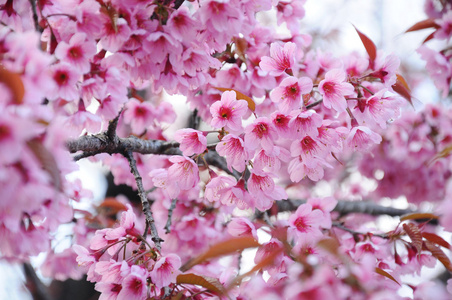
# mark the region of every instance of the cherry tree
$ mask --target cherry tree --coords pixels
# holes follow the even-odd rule
[[[198,1],[94,0],[1,0],[0,11],[0,255],[5,261],[24,263],[35,298],[48,299],[50,292],[35,275],[29,259],[45,252],[45,261],[37,267],[45,277],[91,281],[102,299],[386,299],[407,299],[397,294],[403,286],[412,289],[414,299],[451,299],[452,281],[443,282],[425,279],[415,286],[404,281],[404,277],[438,265],[452,273],[449,255],[452,226],[451,193],[452,111],[444,104],[429,104],[419,111],[411,89],[419,80],[407,72],[397,56],[376,47],[371,37],[355,27],[362,51],[339,56],[317,46],[318,37],[307,34],[300,22],[305,15],[304,0],[202,0]],[[448,1],[426,0],[425,9],[428,19],[407,25],[406,34],[427,36],[417,50],[442,98],[450,98],[452,74],[452,4]],[[82,159],[100,163],[112,173],[116,185],[124,184],[136,191],[138,203],[120,194],[94,203],[91,192],[72,176]],[[177,111],[167,95],[183,95],[192,113],[188,124],[172,134],[166,128],[177,120]],[[408,208],[400,209],[382,204],[397,198],[407,199]],[[381,216],[390,216],[396,221],[390,230],[380,226]],[[279,28],[269,26],[261,16],[272,13]],[[59,232],[71,232],[63,239],[68,246],[61,250]],[[245,260],[254,264],[244,270]]]

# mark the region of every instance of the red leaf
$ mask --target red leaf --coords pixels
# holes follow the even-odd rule
[[[450,260],[442,250],[438,247],[428,241],[425,241],[424,244],[427,250],[431,252],[433,256],[439,260],[445,267],[448,271],[452,272],[452,264]]]
[[[431,242],[439,245],[445,248],[449,249],[451,248],[450,244],[441,237],[433,233],[423,232],[422,231],[422,236],[427,240]]]
[[[407,220],[426,219],[436,219],[440,218],[438,216],[431,213],[410,213],[412,214],[407,214],[400,217],[400,220],[401,222]]]
[[[255,108],[255,103],[253,99],[234,89],[217,87],[213,87],[216,89],[222,92],[229,91],[233,91],[237,94],[236,95],[237,100],[243,100],[247,101],[249,109],[254,112]]]
[[[177,276],[176,283],[179,284],[189,284],[194,285],[201,286],[218,295],[225,295],[227,292],[225,288],[223,286],[219,281],[218,279],[202,275],[198,275],[191,273],[187,273],[189,274],[181,274]]]
[[[188,270],[194,266],[203,262],[210,259],[234,253],[245,249],[250,248],[258,247],[260,244],[252,237],[237,237],[239,238],[234,238],[224,241],[217,243],[212,246],[205,252],[197,257],[190,260],[179,269],[184,272]]]
[[[422,43],[423,44],[430,40],[434,38],[434,34],[437,32],[435,31],[433,32],[426,37]]]
[[[11,72],[10,71],[6,69],[0,64],[0,82],[3,82],[10,90],[13,98],[13,102],[16,104],[22,104],[25,91],[24,86],[19,74]]]
[[[411,223],[407,223],[409,224],[403,224],[403,228],[410,238],[412,242],[412,244],[416,249],[418,254],[419,253],[420,253],[422,249],[422,235],[418,227],[418,226],[415,225]]]
[[[393,281],[399,285],[400,286],[401,286],[399,282],[391,275],[382,269],[377,267],[375,268],[375,272]]]
[[[375,45],[371,39],[361,32],[354,26],[354,27],[358,34],[369,56],[370,61],[372,66],[374,61],[375,61],[377,54],[377,49]]]
[[[407,32],[411,32],[428,28],[437,28],[441,27],[439,25],[435,23],[435,19],[434,18],[431,18],[418,22],[405,31]]]
[[[403,97],[413,106],[411,91],[407,83],[404,78],[404,77],[399,74],[396,74],[396,79],[397,77],[396,83],[393,85],[392,86],[393,90],[399,94]]]

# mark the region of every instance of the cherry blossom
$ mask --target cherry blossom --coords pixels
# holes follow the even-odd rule
[[[295,68],[295,60],[296,44],[289,42],[282,46],[276,43],[272,43],[270,47],[270,57],[264,56],[259,64],[260,68],[265,71],[269,72],[270,75],[275,76],[279,76],[285,72],[292,72]]]
[[[226,127],[233,131],[237,131],[242,128],[241,121],[247,110],[247,102],[244,100],[237,100],[235,91],[225,91],[221,97],[221,101],[217,101],[210,107],[210,111],[212,115],[211,125],[217,128]]]
[[[319,91],[323,98],[323,104],[328,108],[332,108],[339,112],[345,111],[347,104],[345,96],[353,94],[354,88],[350,83],[344,82],[346,78],[346,73],[338,69],[334,69],[327,72],[324,79],[319,84]]]

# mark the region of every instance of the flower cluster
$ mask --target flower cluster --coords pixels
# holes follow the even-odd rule
[[[424,224],[405,222],[386,234],[373,229],[375,217],[336,212],[341,188],[346,187],[353,174],[360,173],[376,182],[373,198],[405,196],[414,205],[426,200],[451,206],[444,200],[449,194],[452,115],[449,110],[430,105],[421,113],[407,112],[399,119],[404,105],[413,99],[399,68],[400,58],[378,49],[367,36],[357,30],[368,54],[352,53],[340,56],[321,50],[301,26],[305,0],[257,1],[221,0],[180,1],[105,0],[47,1],[5,0],[0,5],[0,252],[3,258],[25,261],[43,251],[48,253],[41,271],[58,279],[79,278],[85,273],[103,299],[181,298],[210,299],[215,296],[256,299],[374,299],[397,298],[396,293],[402,275],[432,266],[437,258],[452,272],[452,266],[439,247],[450,247]],[[72,141],[85,141],[91,138],[101,145],[98,150],[83,146],[81,155],[109,167],[116,184],[126,184],[138,190],[144,215],[138,215],[126,200],[113,202],[119,207],[107,217],[101,213],[109,199],[97,207],[97,215],[80,210],[73,211],[73,202],[89,196],[78,181],[72,183],[66,176],[78,168],[66,148]],[[427,62],[427,69],[444,97],[449,94],[452,70],[450,46],[438,51],[423,46],[417,51]],[[166,95],[183,94],[194,113],[189,128],[178,129],[173,135],[167,129],[178,117]],[[435,13],[433,6],[429,10],[435,39],[450,43],[452,15],[447,9]],[[60,251],[50,242],[61,224],[70,224],[75,233],[70,239],[73,247]],[[241,250],[258,247],[252,259],[257,266],[243,277]],[[261,21],[272,13],[278,25],[286,26],[290,34],[284,37]],[[448,210],[438,217],[443,228],[452,229]],[[363,184],[344,193],[348,196],[363,196]],[[215,259],[224,253],[232,256],[229,267]],[[335,197],[317,197],[329,183]],[[415,295],[429,292],[429,284],[419,285]],[[117,149],[101,150],[113,144]],[[440,289],[438,299],[446,294]]]

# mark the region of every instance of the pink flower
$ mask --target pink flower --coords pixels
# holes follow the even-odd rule
[[[332,225],[332,222],[330,213],[336,206],[338,202],[337,200],[332,197],[328,197],[324,198],[312,198],[308,199],[307,204],[309,204],[312,206],[312,210],[317,210],[315,209],[321,210],[324,216],[324,220],[321,225],[322,228],[330,229]]]
[[[250,124],[245,128],[245,147],[249,149],[255,149],[261,147],[265,150],[271,153],[273,151],[274,143],[278,138],[276,130],[271,122],[268,118],[264,117],[259,117]]]
[[[384,129],[386,128],[387,122],[398,117],[400,113],[400,108],[403,104],[400,98],[394,97],[383,97],[387,89],[382,89],[376,93],[366,100],[358,100],[358,102],[354,109],[353,113],[356,118],[360,124],[366,125],[373,126],[377,125]]]
[[[421,55],[422,59],[426,61],[426,68],[435,85],[442,93],[442,98],[446,98],[449,93],[451,80],[452,80],[452,65],[450,61],[442,54],[431,49],[426,46],[422,46],[417,49],[417,52]]]
[[[382,137],[367,127],[363,126],[357,126],[352,128],[345,141],[345,145],[350,149],[356,151],[367,151],[376,144],[378,144],[382,141]]]
[[[281,165],[281,161],[288,161],[290,157],[290,152],[286,149],[275,145],[273,153],[268,153],[263,149],[259,151],[255,158],[253,163],[253,167],[257,170],[264,170],[268,172],[275,173],[280,169]]]
[[[278,266],[281,262],[283,258],[283,246],[282,242],[275,238],[273,238],[268,242],[261,245],[258,249],[255,256],[254,261],[256,264],[262,261],[271,255],[274,255],[274,253],[280,251],[280,254],[276,255],[273,264]]]
[[[254,203],[253,199],[250,194],[245,188],[245,182],[242,178],[234,186],[230,186],[225,188],[220,191],[221,195],[221,203],[228,206],[233,204],[237,206],[237,208],[244,210],[250,208],[254,208]]]
[[[292,132],[292,138],[295,137],[301,138],[308,135],[315,136],[318,134],[318,129],[322,124],[323,117],[315,111],[313,110],[307,110],[300,113],[296,113],[299,111],[294,111],[293,117],[290,121],[288,125]]]
[[[124,44],[129,38],[132,32],[126,20],[122,18],[117,18],[115,24],[113,24],[113,21],[103,14],[100,16],[105,19],[101,37],[100,42],[103,48],[104,49],[111,52],[117,52]]]
[[[168,180],[176,182],[181,190],[188,190],[192,188],[198,184],[199,180],[199,170],[197,165],[194,161],[189,158],[185,156],[172,156],[169,160],[174,164],[168,168]]]
[[[317,163],[317,159],[324,159],[328,153],[328,149],[321,143],[314,139],[310,136],[305,136],[301,141],[297,140],[293,141],[290,147],[291,156],[293,157],[300,156],[306,165],[310,167],[314,167]]]
[[[220,202],[224,195],[223,190],[229,187],[235,186],[237,182],[234,178],[223,176],[219,176],[213,178],[206,184],[204,196],[208,201],[213,202]]]
[[[206,150],[207,142],[206,133],[196,130],[189,128],[176,131],[174,138],[176,141],[180,143],[180,149],[185,156],[190,156],[194,154],[198,154],[202,153]]]
[[[284,138],[291,138],[292,136],[292,130],[289,124],[290,124],[291,117],[287,115],[277,112],[275,112],[271,115],[272,123],[278,134],[280,136]]]
[[[67,101],[77,100],[80,96],[79,91],[76,84],[80,77],[80,73],[70,65],[66,63],[61,62],[52,66],[51,69],[52,78],[56,84],[54,89],[47,94],[49,100],[55,100],[59,98],[62,98]]]
[[[383,82],[385,87],[389,88],[396,83],[397,78],[396,77],[396,71],[400,65],[400,61],[398,57],[393,54],[383,57],[382,53],[378,53],[377,58],[375,62],[375,71],[369,75],[379,78]]]
[[[59,59],[64,61],[74,66],[77,70],[83,74],[89,72],[91,68],[90,63],[90,59],[97,53],[96,45],[95,41],[91,40],[87,40],[86,34],[77,32],[71,38],[68,43],[63,41],[59,43],[55,51],[55,56]]]
[[[320,82],[318,88],[320,93],[323,97],[323,103],[325,107],[334,109],[338,112],[344,112],[347,106],[347,102],[344,96],[353,94],[354,90],[353,86],[349,82],[344,82],[346,78],[345,72],[339,69],[334,69],[327,72],[325,76],[325,79]]]
[[[312,206],[309,204],[301,204],[298,208],[294,214],[289,217],[289,221],[291,232],[294,233],[298,240],[305,241],[313,241],[317,238],[321,237],[322,233],[320,230],[321,223],[323,222],[324,217],[322,211],[318,210],[312,210]]]
[[[122,285],[117,283],[101,282],[97,282],[95,285],[95,290],[99,291],[102,294],[99,296],[99,300],[114,300],[119,299],[118,296],[122,289]]]
[[[441,20],[437,20],[436,23],[441,27],[434,33],[434,37],[438,39],[444,39],[448,40],[451,38],[452,34],[452,11],[449,10],[443,15]]]
[[[228,134],[218,143],[216,147],[216,151],[221,155],[226,157],[227,164],[230,171],[232,171],[232,168],[236,169],[238,172],[242,172],[245,170],[246,164],[252,157],[253,153],[244,147],[244,143],[241,138],[232,134]]]
[[[147,280],[148,274],[147,270],[140,266],[136,265],[132,265],[130,269],[130,274],[126,275],[121,283],[122,284],[122,288],[118,294],[117,299],[145,299],[147,294]]]
[[[254,240],[258,240],[256,229],[253,223],[250,222],[247,218],[241,217],[239,218],[233,218],[227,227],[228,229],[229,234],[236,237],[243,236],[251,235],[256,239]]]
[[[168,175],[168,170],[161,168],[157,169],[155,169],[150,172],[149,175],[152,179],[154,186],[157,187],[161,188],[166,192],[170,199],[176,199],[180,192],[180,188],[179,187],[175,181],[169,180]]]
[[[189,10],[186,6],[182,6],[172,13],[168,19],[166,24],[165,29],[172,36],[179,41],[189,41],[194,39],[196,35],[197,24],[195,20],[189,15]]]
[[[273,205],[273,201],[276,200],[286,199],[287,195],[284,189],[276,185],[273,180],[268,173],[262,172],[257,172],[253,170],[249,179],[248,180],[248,189],[250,193],[253,197],[255,201],[255,207],[262,211],[269,209]]]
[[[176,282],[176,277],[181,273],[179,270],[181,263],[179,256],[171,253],[164,257],[161,257],[155,264],[153,269],[150,273],[151,278],[153,283],[155,284],[158,289],[165,287],[171,284]]]
[[[144,132],[144,130],[154,122],[154,114],[155,108],[151,103],[147,102],[140,102],[139,100],[132,98],[126,105],[126,109],[124,113],[124,122],[130,124],[133,132],[136,134],[140,134]]]
[[[244,100],[236,100],[236,95],[235,91],[225,91],[222,95],[220,101],[217,101],[209,108],[213,118],[210,124],[212,127],[219,128],[226,127],[233,131],[238,131],[242,129],[242,117],[246,114],[248,107],[248,103]]]
[[[308,165],[303,161],[301,156],[299,156],[290,161],[288,168],[288,171],[290,175],[290,179],[294,182],[299,182],[307,176],[313,181],[317,181],[323,178],[324,174],[323,166],[327,167],[332,168],[332,166],[328,164],[325,160],[316,158]]]
[[[303,106],[302,99],[302,95],[312,92],[313,84],[311,79],[307,77],[302,77],[298,79],[292,76],[290,76],[282,81],[279,86],[274,89],[270,94],[271,101],[278,103],[278,107],[282,113],[288,113],[294,109],[297,109]]]
[[[296,44],[289,42],[284,44],[284,48],[277,43],[272,43],[270,47],[270,57],[264,56],[259,64],[260,68],[265,71],[269,72],[270,75],[275,76],[279,76],[286,72],[290,73],[294,71],[295,64]]]

